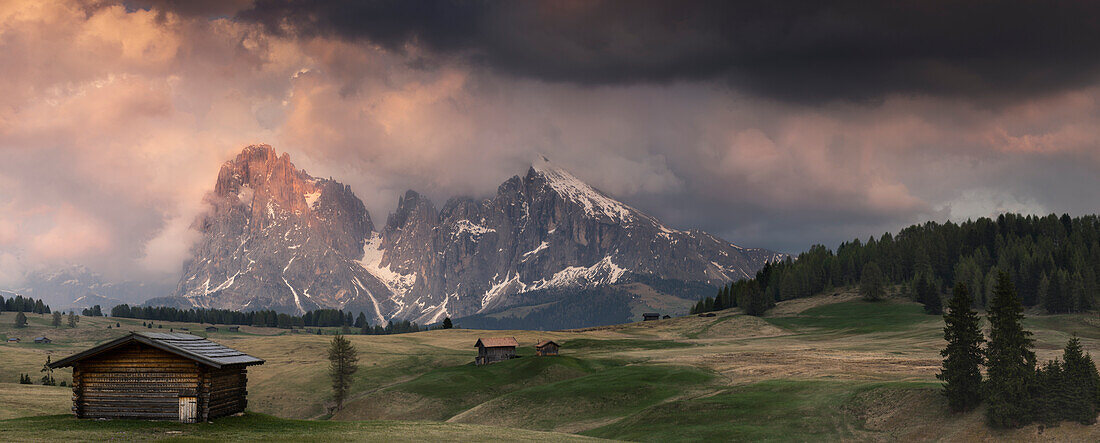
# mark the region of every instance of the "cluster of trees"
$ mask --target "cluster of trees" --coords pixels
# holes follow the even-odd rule
[[[907,295],[926,304],[941,303],[941,296],[959,281],[972,290],[975,307],[987,307],[999,272],[1006,272],[1020,292],[1023,306],[1041,306],[1051,313],[1080,312],[1100,306],[1095,295],[1100,292],[1100,217],[1093,215],[1072,218],[1068,215],[1028,216],[1004,214],[995,219],[983,218],[958,224],[929,222],[904,228],[895,236],[887,233],[863,242],[858,239],[840,244],[835,252],[821,245],[815,245],[795,258],[768,264],[755,275],[756,286],[725,286],[716,297],[708,297],[695,309],[722,309],[743,305],[743,299],[753,300],[756,287],[764,294],[757,304],[771,305],[778,301],[809,296],[838,287],[857,284],[863,280],[863,272],[872,262],[887,286],[900,284]]]
[[[144,319],[150,320],[218,324],[230,324],[274,327],[288,329],[295,327],[344,327],[344,333],[350,333],[354,330],[362,334],[382,335],[423,331],[420,325],[408,321],[388,322],[386,326],[377,325],[371,326],[368,322],[365,313],[361,312],[355,317],[352,312],[332,309],[311,310],[300,316],[295,316],[268,310],[245,312],[221,309],[203,309],[199,308],[183,309],[171,307],[144,307],[121,304],[111,309],[111,317]]]
[[[11,312],[29,312],[39,314],[49,314],[52,312],[48,304],[43,303],[41,299],[37,300],[29,297],[18,296],[6,298],[0,296],[0,312],[6,311]]]
[[[950,408],[956,412],[971,410],[983,402],[987,403],[986,418],[990,425],[1000,427],[1018,427],[1037,421],[1048,424],[1064,421],[1074,421],[1086,424],[1094,424],[1100,404],[1100,376],[1090,355],[1083,352],[1079,340],[1075,337],[1065,345],[1062,358],[1039,365],[1034,352],[1032,334],[1022,327],[1023,307],[1009,274],[1002,271],[996,276],[988,304],[989,342],[983,337],[977,312],[973,310],[974,299],[965,283],[957,282],[945,316],[944,336],[949,345],[940,352],[945,358],[938,378],[944,381],[944,392]],[[983,380],[981,365],[986,367],[986,375]]]
[[[102,317],[103,315],[101,306],[97,304],[90,308],[86,308],[82,310],[81,315],[85,316],[94,317]]]

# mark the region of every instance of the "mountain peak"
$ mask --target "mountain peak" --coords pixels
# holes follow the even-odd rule
[[[587,214],[597,217],[605,217],[616,222],[627,222],[633,220],[636,210],[613,198],[570,173],[570,172],[553,164],[544,156],[540,156],[540,160],[533,163],[528,175],[528,180],[540,179],[564,199],[572,201],[582,206]]]

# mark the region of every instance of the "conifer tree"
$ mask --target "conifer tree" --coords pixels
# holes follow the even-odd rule
[[[27,320],[26,315],[22,312],[18,312],[15,318],[14,323],[15,328],[22,328],[27,326]]]
[[[351,383],[351,377],[358,369],[358,358],[356,348],[342,335],[336,334],[331,342],[328,352],[328,357],[330,364],[329,371],[337,410],[341,409]]]
[[[987,365],[987,378],[983,390],[988,408],[986,413],[988,424],[998,427],[1021,427],[1032,420],[1031,391],[1034,383],[1036,358],[1032,348],[1031,333],[1022,328],[1023,309],[1008,273],[999,272],[995,286],[993,297],[990,301],[988,319],[991,327],[990,338],[986,351]]]
[[[453,324],[451,318],[447,317],[443,320],[442,325],[442,329],[449,329],[453,328]]]
[[[1095,423],[1100,399],[1100,378],[1097,373],[1096,367],[1089,354],[1083,353],[1079,338],[1075,337],[1069,341],[1064,349],[1063,360],[1063,366],[1065,381],[1065,389],[1066,403],[1059,409],[1065,412],[1062,418],[1087,425]]]
[[[885,279],[878,265],[873,261],[865,265],[861,274],[860,287],[860,292],[864,300],[871,301],[881,300],[885,295]]]
[[[944,314],[944,337],[948,344],[940,353],[944,358],[941,371],[937,378],[944,381],[944,394],[947,398],[950,409],[954,412],[968,411],[976,407],[981,401],[981,388],[982,374],[979,366],[983,363],[983,352],[981,348],[984,338],[979,325],[980,320],[976,312],[971,308],[973,301],[965,284],[956,283],[949,305],[949,311]]]
[[[62,318],[60,311],[54,311],[52,314],[52,320],[51,325],[56,328],[58,328],[61,326]]]

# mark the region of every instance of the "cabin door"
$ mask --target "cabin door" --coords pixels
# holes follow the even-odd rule
[[[197,401],[197,397],[181,397],[179,399],[179,421],[183,423],[196,423],[198,415]]]

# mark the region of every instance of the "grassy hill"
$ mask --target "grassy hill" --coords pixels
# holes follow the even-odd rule
[[[507,434],[506,439],[560,438],[565,433],[604,438],[636,440],[915,440],[1100,440],[1100,427],[1067,424],[1045,429],[1035,425],[1014,431],[989,430],[980,413],[948,415],[935,378],[940,362],[942,319],[923,314],[917,304],[893,299],[877,303],[863,302],[851,291],[783,302],[763,318],[744,316],[736,310],[721,311],[714,317],[691,317],[567,331],[482,331],[457,329],[388,336],[349,336],[360,353],[360,364],[346,408],[330,416],[325,350],[331,337],[289,333],[279,329],[242,327],[240,333],[216,332],[210,338],[268,360],[265,365],[249,368],[249,410],[258,415],[234,418],[238,424],[222,427],[222,421],[198,426],[143,424],[141,438],[171,437],[147,429],[181,429],[196,438],[246,437],[247,423],[260,423],[251,438],[270,438],[266,430],[286,426],[365,439],[421,421],[434,422],[425,431],[449,433],[456,438],[485,438],[502,429],[558,432],[554,434]],[[36,376],[48,353],[55,359],[131,330],[144,330],[141,320],[82,318],[78,329],[50,328],[47,317],[30,316],[30,328],[14,330],[12,313],[0,314],[0,336],[24,337],[23,344],[0,344],[0,420],[0,430],[38,423],[64,430],[101,426],[104,438],[124,425],[39,416],[68,413],[69,393],[64,388],[16,385],[20,371]],[[1037,353],[1042,360],[1056,357],[1067,339],[1077,333],[1086,349],[1100,356],[1100,322],[1095,313],[1029,317],[1026,323],[1035,333]],[[521,345],[518,359],[485,367],[472,366],[478,336],[515,336]],[[564,344],[561,357],[534,358],[532,345],[539,339],[553,339]],[[27,344],[27,338],[44,334],[56,340],[50,345]],[[163,324],[162,331],[184,327],[196,332],[203,325]],[[33,434],[0,434],[0,440],[32,438]],[[302,422],[282,419],[319,419]]]

